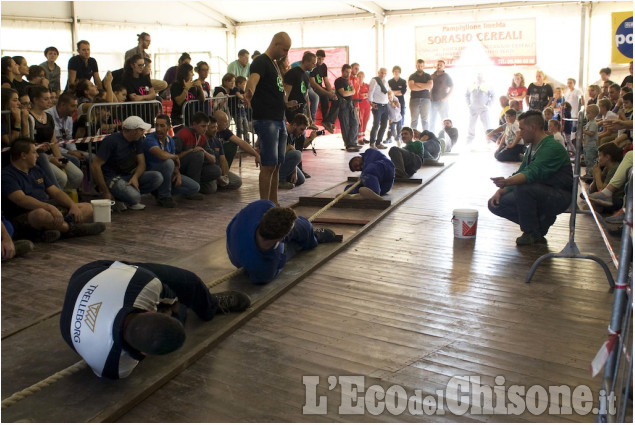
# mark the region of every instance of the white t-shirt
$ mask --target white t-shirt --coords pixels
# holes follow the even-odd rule
[[[566,147],[565,144],[564,138],[561,132],[557,131],[559,132],[554,133],[553,136],[563,147]]]
[[[575,88],[572,90],[567,89],[564,96],[566,102],[570,103],[572,107],[571,114],[571,118],[577,118],[579,110],[579,98],[584,95],[581,90]]]
[[[506,146],[510,146],[513,142],[519,130],[519,123],[517,119],[513,124],[507,123],[505,128],[503,137],[504,137],[505,144]],[[523,144],[522,138],[518,144]]]

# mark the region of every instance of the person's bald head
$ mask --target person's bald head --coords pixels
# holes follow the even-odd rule
[[[218,110],[213,115],[218,125],[218,131],[221,131],[227,128],[229,123],[229,119],[227,114],[224,111]]]
[[[287,55],[292,43],[290,36],[285,32],[279,32],[273,36],[272,40],[268,49],[268,53],[272,59],[280,59]]]

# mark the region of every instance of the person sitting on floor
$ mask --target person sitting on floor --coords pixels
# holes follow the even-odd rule
[[[67,237],[95,235],[104,231],[106,226],[102,223],[90,223],[93,218],[93,209],[91,203],[74,203],[69,196],[57,187],[36,164],[38,156],[34,141],[23,138],[15,140],[10,149],[11,164],[3,168],[1,182],[3,212],[14,227],[16,235],[21,238],[29,239],[40,238],[45,242],[53,242],[62,236]]]
[[[304,183],[306,178],[311,177],[302,170],[302,153],[303,149],[309,146],[317,136],[317,132],[313,130],[308,138],[304,135],[309,124],[309,120],[307,116],[303,114],[296,114],[291,122],[286,124],[287,130],[287,145],[284,163],[280,165],[279,176],[279,189],[291,189]]]
[[[207,146],[206,133],[209,127],[210,117],[204,112],[200,111],[193,114],[191,126],[183,128],[177,133],[178,140],[176,140],[176,151],[180,159],[180,173],[189,177],[200,185],[200,193],[205,194],[211,194],[217,191],[216,180],[222,175],[222,171],[217,163],[214,153],[206,151]]]
[[[109,135],[101,142],[90,165],[91,172],[96,184],[104,199],[110,199],[118,201],[115,210],[122,211],[126,209],[137,210],[145,210],[145,205],[140,203],[142,194],[149,193],[159,188],[163,182],[163,176],[157,171],[146,171],[146,165],[143,150],[143,138],[145,130],[149,130],[151,126],[143,121],[139,116],[129,116],[122,124],[122,132]]]
[[[517,245],[547,244],[545,236],[558,215],[563,212],[570,206],[573,175],[569,157],[564,147],[551,136],[544,133],[544,120],[540,111],[530,110],[520,115],[519,120],[520,135],[526,144],[530,145],[519,168],[510,178],[495,177],[491,180],[499,188],[488,202],[488,208],[494,214],[519,224],[523,234],[515,240]]]
[[[156,191],[156,196],[158,204],[163,207],[172,208],[176,206],[176,202],[173,200],[172,195],[184,195],[186,199],[199,200],[203,200],[203,195],[198,193],[200,188],[199,184],[187,176],[180,174],[180,161],[176,152],[175,141],[167,134],[171,126],[171,121],[169,115],[161,114],[155,118],[155,131],[146,136],[143,142],[144,154],[147,168],[152,171],[159,171],[163,177],[163,181]]]
[[[34,244],[28,240],[13,240],[14,228],[13,226],[3,215],[1,223],[1,260],[8,260],[18,256],[22,256],[34,249]]]
[[[592,169],[593,177],[593,181],[589,187],[589,193],[592,194],[603,190],[607,187],[617,171],[623,158],[622,150],[613,143],[609,142],[598,147],[598,160]],[[612,205],[601,205],[592,200],[596,211],[604,213],[611,213],[622,208],[622,199],[624,195],[624,188],[620,187],[611,193],[612,199]]]
[[[418,140],[413,140],[414,132],[410,127],[403,127],[401,131],[401,139],[404,144],[402,148],[395,146],[390,148],[389,155],[395,167],[395,177],[400,178],[410,178],[421,167],[423,163],[424,147],[422,142]]]
[[[375,149],[369,149],[358,156],[353,157],[349,162],[349,169],[352,171],[361,171],[361,184],[350,192],[350,197],[354,199],[358,193],[363,198],[370,199],[381,200],[381,196],[389,192],[394,182],[395,174],[395,166],[392,161],[379,151]],[[345,189],[346,190],[352,185],[347,185]]]
[[[300,251],[312,250],[320,243],[335,242],[336,236],[334,232],[326,228],[314,229],[311,223],[304,217],[297,217],[293,209],[289,208],[278,207],[272,202],[268,200],[258,200],[249,204],[238,213],[229,224],[226,231],[227,237],[227,250],[230,260],[234,266],[243,268],[253,284],[264,284],[269,282],[279,275],[287,261]]]
[[[215,117],[210,117],[209,125],[206,132],[207,144],[208,144],[207,148],[214,155],[216,160],[215,164],[220,167],[222,174],[212,185],[216,184],[218,190],[234,190],[239,188],[242,184],[242,178],[229,170],[229,165],[225,156],[223,143],[216,137],[218,129],[217,121]]]
[[[505,113],[506,124],[505,124],[494,130],[491,132],[496,132],[503,131],[497,142],[498,146],[494,155],[497,160],[503,162],[517,162],[522,160],[522,156],[524,152],[524,145],[520,135],[519,126],[516,118],[517,112],[513,109],[508,109]]]
[[[454,128],[451,119],[445,119],[443,122],[444,127],[439,133],[437,138],[444,141],[445,145],[445,152],[451,152],[453,146],[457,143],[458,139],[458,129]]]
[[[184,324],[189,306],[201,320],[210,321],[219,313],[242,312],[250,306],[251,301],[247,295],[238,291],[229,291],[212,294],[199,277],[190,271],[166,265],[149,263],[127,263],[116,261],[100,260],[86,264],[75,271],[69,281],[60,318],[60,328],[62,336],[66,343],[83,358],[97,376],[112,379],[126,378],[146,355],[161,355],[175,351],[183,345],[185,338]]]

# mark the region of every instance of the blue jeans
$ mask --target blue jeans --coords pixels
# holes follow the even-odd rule
[[[441,120],[441,121],[449,118],[449,104],[447,100],[445,101],[431,101],[430,121],[429,130],[436,133],[436,120],[438,114]]]
[[[157,190],[159,198],[169,197],[172,195],[190,195],[196,193],[200,190],[200,186],[197,182],[185,175],[181,175],[181,186],[175,186],[172,180],[175,165],[173,159],[166,159],[152,168],[152,171],[157,171],[162,174],[163,181]]]
[[[585,160],[586,177],[592,177],[593,173],[592,174],[592,169],[597,160],[598,156],[598,149],[596,143],[586,143],[583,147],[584,156]]]
[[[571,192],[567,190],[562,190],[540,183],[532,183],[514,186],[514,190],[501,196],[499,206],[495,207],[488,202],[488,209],[496,215],[519,224],[522,231],[531,233],[535,236],[542,236],[546,235],[550,226],[555,222],[557,215],[563,212],[571,205]]]
[[[420,117],[422,125],[422,130],[428,130],[428,117],[431,103],[429,98],[410,98],[411,129],[416,130],[419,119]]]
[[[377,104],[377,106],[371,110],[373,115],[373,124],[371,129],[371,133],[370,144],[372,145],[376,143],[379,144],[382,142],[385,131],[387,126],[388,120],[388,108],[387,104]]]
[[[311,119],[314,123],[318,107],[319,101],[319,96],[313,89],[309,87],[307,91],[309,97],[310,103],[310,113]]]
[[[284,120],[280,121],[266,120],[254,120],[253,123],[255,131],[259,137],[260,147],[261,165],[273,167],[284,162],[287,139],[287,135],[286,126]]]
[[[295,185],[298,186],[305,182],[305,177],[301,170],[298,168],[298,164],[302,161],[302,152],[297,150],[293,150],[286,153],[284,163],[280,166],[279,173],[279,182],[285,182],[290,181],[291,174],[295,168],[296,172],[297,178]]]
[[[141,198],[141,194],[149,193],[158,188],[163,182],[163,178],[160,172],[154,171],[146,171],[138,178],[139,186],[139,191],[133,186],[128,183],[133,174],[122,176],[116,176],[107,183],[113,196],[117,200],[123,201],[127,204],[132,205],[140,203]]]

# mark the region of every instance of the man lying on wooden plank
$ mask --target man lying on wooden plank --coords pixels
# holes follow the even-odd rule
[[[266,200],[258,200],[245,207],[232,219],[227,228],[227,250],[230,260],[234,266],[244,268],[252,283],[259,284],[265,284],[274,279],[282,270],[287,261],[300,251],[314,249],[320,243],[336,242],[337,238],[334,232],[325,228],[314,229],[310,221],[304,217],[297,217],[295,211],[290,208],[276,207],[273,202]]]
[[[64,339],[86,362],[98,376],[114,379],[126,378],[146,355],[170,353],[181,347],[185,339],[184,323],[188,306],[203,320],[210,321],[218,312],[225,313],[245,311],[252,303],[247,295],[238,291],[229,291],[212,294],[197,275],[187,270],[160,264],[146,263],[128,264],[118,261],[98,260],[82,266],[70,278],[60,321],[61,332]]]
[[[395,177],[395,166],[391,160],[378,150],[374,149],[370,149],[358,156],[353,157],[349,162],[349,169],[352,171],[361,171],[361,185],[351,191],[349,198],[353,199],[360,197],[367,199],[382,200],[381,196],[389,192],[393,185]],[[345,189],[346,190],[352,185],[347,185]]]

